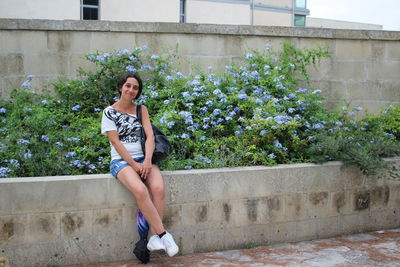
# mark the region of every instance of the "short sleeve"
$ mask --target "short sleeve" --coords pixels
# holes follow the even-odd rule
[[[109,131],[117,131],[117,128],[115,123],[113,119],[112,118],[112,113],[110,108],[107,108],[103,110],[103,112],[101,124],[101,134],[106,135],[106,132]]]

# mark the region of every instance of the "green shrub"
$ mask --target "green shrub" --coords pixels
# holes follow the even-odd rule
[[[297,50],[293,45],[285,43],[280,53],[274,53],[268,48],[264,51],[249,51],[241,64],[227,65],[224,73],[217,73],[212,70],[191,75],[184,75],[176,68],[175,55],[169,54],[161,56],[148,54],[146,47],[117,51],[110,53],[95,53],[87,55],[87,59],[97,65],[97,71],[79,70],[79,78],[72,80],[61,79],[54,84],[55,96],[33,93],[30,88],[30,76],[20,89],[12,91],[11,101],[1,101],[0,106],[0,140],[0,177],[10,177],[102,173],[108,172],[109,162],[109,145],[106,136],[100,135],[101,110],[115,102],[119,95],[115,87],[119,76],[126,71],[136,71],[145,79],[145,86],[139,102],[148,106],[153,123],[160,127],[169,137],[175,149],[173,154],[160,164],[163,169],[181,169],[259,165],[271,165],[282,163],[340,160],[360,166],[365,173],[383,167],[381,157],[399,154],[398,141],[386,133],[398,134],[398,109],[392,109],[384,115],[386,124],[380,125],[378,117],[367,117],[370,127],[360,127],[361,123],[338,113],[327,111],[321,91],[298,87],[308,83],[307,67],[318,62],[319,58],[330,56],[325,48]],[[351,137],[357,139],[362,149],[351,146],[355,142],[346,142]]]
[[[400,143],[396,138],[396,129],[392,127],[394,121],[398,120],[400,114],[396,114],[396,109],[386,109],[382,115],[371,115],[359,121],[354,120],[354,111],[347,112],[348,109],[345,105],[343,113],[339,115],[338,119],[334,124],[330,125],[329,130],[318,133],[315,137],[315,141],[307,148],[307,153],[313,162],[321,163],[330,160],[340,160],[346,165],[357,165],[365,175],[376,175],[378,170],[384,169],[388,169],[389,175],[393,178],[399,178],[398,170],[382,159],[385,157],[394,157],[400,154]]]

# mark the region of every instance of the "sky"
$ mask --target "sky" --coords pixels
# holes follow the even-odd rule
[[[383,25],[383,30],[391,30],[400,31],[400,0],[307,0],[307,7],[310,11],[310,17],[314,17],[321,18],[341,20],[347,21],[367,23]]]

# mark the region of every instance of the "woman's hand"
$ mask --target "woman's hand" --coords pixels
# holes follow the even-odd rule
[[[147,178],[150,173],[152,169],[152,164],[151,159],[145,159],[142,165],[142,170],[141,177],[145,179],[147,179]]]
[[[142,164],[136,162],[135,161],[133,166],[131,166],[134,170],[139,176],[142,176],[143,168]]]

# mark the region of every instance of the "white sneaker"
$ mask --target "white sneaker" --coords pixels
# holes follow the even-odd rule
[[[171,234],[167,232],[166,233],[161,239],[161,240],[163,243],[167,253],[171,258],[179,252],[179,249],[174,240]]]
[[[166,250],[166,248],[164,244],[158,235],[152,235],[149,240],[147,245],[147,249],[150,251],[165,250]]]

